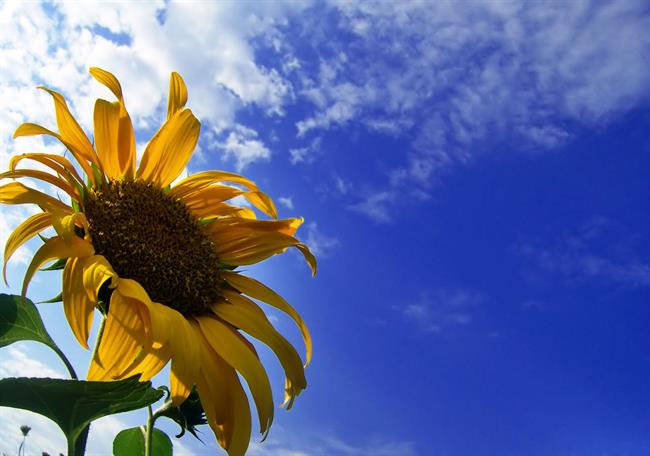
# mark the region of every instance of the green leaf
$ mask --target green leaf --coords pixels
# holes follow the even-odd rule
[[[171,419],[177,423],[181,428],[181,432],[175,437],[181,438],[187,430],[196,438],[201,441],[197,434],[197,430],[196,426],[206,424],[207,420],[195,386],[186,400],[178,407],[171,407],[163,411],[160,415]]]
[[[144,427],[137,427],[124,430],[117,434],[113,442],[113,456],[143,456],[145,452],[145,432]],[[154,456],[171,456],[173,453],[173,447],[170,438],[163,432],[154,428],[152,434],[152,441],[151,454]]]
[[[31,340],[43,343],[54,349],[55,351],[60,352],[59,348],[52,339],[46,330],[36,307],[31,300],[14,295],[0,294],[0,347],[6,346],[18,341],[25,340]]]
[[[76,442],[90,422],[107,415],[139,409],[158,401],[164,393],[151,387],[151,382],[139,382],[137,376],[125,380],[104,382],[55,379],[45,378],[6,378],[0,380],[0,406],[24,409],[46,416],[55,422],[65,434],[68,441],[68,456],[72,456]]]

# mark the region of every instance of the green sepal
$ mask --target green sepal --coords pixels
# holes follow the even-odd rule
[[[196,426],[207,424],[207,420],[197,391],[194,387],[186,400],[178,407],[170,407],[160,413],[160,416],[164,416],[176,422],[180,426],[181,432],[175,438],[181,438],[187,430],[196,438],[201,441],[198,435],[196,434],[197,430]],[[168,393],[170,392],[165,388]]]
[[[58,295],[50,299],[42,301],[40,301],[36,304],[45,304],[62,302],[63,300],[62,292],[61,291]]]
[[[67,261],[67,258],[59,258],[52,265],[39,269],[42,271],[49,271],[60,270],[64,269],[65,265]]]

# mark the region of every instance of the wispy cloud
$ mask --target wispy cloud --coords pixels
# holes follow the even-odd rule
[[[278,197],[278,203],[286,208],[290,210],[294,210],[294,206],[293,201],[291,197]]]
[[[483,295],[475,291],[462,289],[437,289],[437,290],[424,290],[414,302],[406,303],[394,307],[395,310],[401,313],[404,319],[415,325],[421,330],[428,333],[439,333],[449,328],[469,325],[473,321],[477,306],[486,300]]]
[[[307,225],[307,232],[305,242],[316,256],[321,258],[329,256],[340,244],[340,242],[337,238],[326,235],[320,231],[317,223],[313,222]]]
[[[316,435],[291,435],[278,426],[273,429],[269,438],[262,444],[253,443],[249,449],[250,455],[269,456],[364,456],[368,455],[375,456],[415,456],[417,453],[413,442],[371,438],[362,443],[349,441],[327,432]]]
[[[639,257],[636,252],[635,247],[638,235],[631,233],[621,225],[602,217],[594,217],[575,230],[562,232],[555,238],[543,243],[539,241],[525,241],[517,244],[514,249],[519,254],[533,263],[538,269],[547,274],[564,277],[567,281],[572,282],[597,279],[603,283],[611,283],[634,287],[650,287],[650,262],[646,259]]]
[[[332,2],[333,21],[305,20],[305,36],[314,37],[310,43],[324,56],[315,70],[298,69],[303,78],[295,84],[297,93],[312,103],[314,109],[296,124],[298,136],[308,139],[311,133],[336,128],[363,128],[410,140],[410,148],[400,161],[378,192],[384,198],[365,198],[357,207],[367,216],[387,220],[389,212],[378,207],[393,207],[397,200],[384,195],[404,193],[415,187],[427,192],[433,179],[443,171],[473,161],[506,145],[522,152],[550,150],[571,140],[580,128],[604,125],[621,114],[648,101],[650,94],[650,74],[647,70],[647,57],[650,50],[650,14],[645,1],[602,1],[553,3],[483,2]]]

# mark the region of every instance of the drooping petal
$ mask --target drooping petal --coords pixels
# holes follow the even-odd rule
[[[50,168],[63,177],[69,182],[71,186],[84,186],[84,182],[74,167],[68,159],[60,155],[55,154],[37,153],[27,153],[23,154],[12,156],[9,163],[9,168],[11,171],[15,170],[19,162],[25,159],[34,160]]]
[[[236,373],[210,346],[207,341],[203,341],[200,345],[201,359],[201,371],[197,383],[198,392],[209,424],[215,434],[219,443],[227,452],[229,456],[243,456],[248,448],[251,430],[251,418],[248,400]]]
[[[267,433],[273,420],[274,409],[271,388],[266,372],[256,355],[242,339],[240,335],[232,327],[213,317],[206,316],[197,318],[204,337],[212,348],[216,352],[231,366],[242,375],[248,384],[256,404],[260,423],[260,433]]]
[[[133,178],[135,174],[135,164],[136,158],[135,137],[131,120],[126,108],[120,83],[114,75],[107,71],[96,67],[92,67],[89,72],[94,78],[104,85],[109,88],[118,99],[119,112],[117,122],[117,129],[116,142],[117,148],[113,159],[114,171],[127,178]]]
[[[87,234],[89,225],[84,213],[77,212],[72,214],[60,213],[55,213],[52,217],[53,226],[60,237],[67,241],[77,236],[76,229],[78,227],[84,229]]]
[[[200,123],[190,109],[184,109],[175,113],[161,128],[147,145],[138,170],[138,177],[146,181],[152,182],[164,188],[177,178],[189,161],[198,140],[200,128]]]
[[[85,260],[83,267],[81,280],[88,299],[94,303],[97,303],[99,299],[99,292],[102,285],[108,280],[118,279],[118,275],[113,269],[108,261],[104,256],[98,255],[94,255]],[[112,287],[115,287],[116,283],[112,283]]]
[[[63,305],[65,316],[75,337],[84,348],[88,349],[88,339],[92,323],[96,301],[89,299],[83,280],[84,264],[87,264],[85,258],[69,258],[64,268],[62,277]]]
[[[20,224],[9,236],[5,245],[3,268],[2,272],[5,283],[7,283],[6,270],[8,262],[11,257],[16,251],[21,246],[30,239],[48,227],[52,225],[52,219],[51,214],[44,212],[31,216]]]
[[[99,345],[96,358],[91,360],[91,364],[87,376],[88,380],[110,380],[117,379],[122,372],[131,364],[146,343],[145,326],[136,302],[126,300],[120,293],[118,288],[111,295],[108,314],[101,340],[96,341]]]
[[[212,306],[212,310],[217,316],[254,337],[268,346],[277,356],[285,372],[286,379],[285,398],[284,406],[290,408],[294,398],[306,387],[303,364],[295,349],[271,324],[262,310],[256,304],[237,293],[224,290],[224,295],[231,303],[219,303]]]
[[[68,148],[92,183],[96,183],[94,174],[92,168],[88,162],[75,146],[67,141],[63,136],[37,124],[29,123],[24,123],[17,128],[13,136],[15,138],[23,136],[46,135],[54,137],[58,140],[67,148]]]
[[[270,217],[277,218],[277,211],[273,202],[267,195],[260,191],[256,185],[248,179],[238,174],[222,171],[204,171],[190,176],[184,179],[171,189],[170,195],[183,199],[207,187],[220,182],[231,182],[243,186],[250,191],[246,192],[242,195],[248,199],[251,204]]]
[[[78,190],[73,186],[71,186],[69,182],[49,173],[37,170],[21,169],[17,170],[0,173],[0,179],[11,178],[20,178],[24,177],[37,179],[46,182],[59,188],[68,194],[73,200],[80,201],[80,196]]]
[[[76,120],[70,112],[64,97],[60,93],[42,86],[38,87],[47,92],[53,97],[55,108],[56,119],[60,137],[65,144],[70,147],[70,150],[75,156],[94,164],[100,167],[95,152],[88,138]]]
[[[187,398],[198,378],[199,371],[200,355],[198,344],[202,342],[198,333],[185,318],[185,317],[176,311],[177,317],[170,335],[170,349],[172,353],[172,358],[170,374],[170,389],[172,404],[178,406]]]
[[[30,188],[18,182],[11,182],[0,187],[0,203],[9,204],[36,204],[42,209],[47,212],[53,213],[57,212],[66,213],[70,213],[71,209],[68,205],[46,194]]]
[[[151,346],[147,347],[145,346],[135,359],[132,365],[127,367],[124,371],[119,374],[119,378],[127,378],[134,375],[139,374],[141,381],[147,381],[160,372],[161,369],[168,363],[171,358],[171,351],[168,345],[163,345],[156,348]]]
[[[222,448],[227,448],[232,438],[232,427],[234,422],[233,403],[233,398],[230,394],[228,384],[225,378],[229,371],[235,371],[211,349],[207,341],[203,340],[199,344],[199,348],[201,359],[200,373],[196,383],[201,403],[205,412],[207,420],[219,443]]]
[[[222,185],[213,185],[215,186],[206,187],[184,198],[183,201],[188,208],[198,217],[209,217],[212,211],[224,205],[224,202],[244,193],[244,191],[233,187]]]
[[[307,246],[291,236],[281,233],[264,233],[253,236],[244,230],[239,237],[236,233],[217,233],[212,235],[216,245],[216,250],[221,260],[227,264],[236,265],[248,265],[257,263],[284,251],[289,247],[295,247],[301,252],[312,270],[312,275],[316,275],[317,264],[315,258]]]
[[[59,237],[54,237],[47,240],[36,252],[28,268],[23,281],[22,296],[26,296],[27,288],[35,272],[44,264],[52,259],[63,258],[88,257],[94,253],[94,249],[91,243],[77,237],[67,241]]]
[[[168,110],[167,118],[169,119],[181,109],[185,106],[188,98],[188,94],[186,86],[181,76],[176,72],[172,72],[170,79]]]
[[[269,287],[254,279],[235,272],[224,271],[222,274],[225,280],[236,289],[252,298],[262,301],[284,312],[292,318],[300,330],[306,349],[306,357],[305,368],[310,363],[312,355],[312,340],[308,328],[296,310],[283,298]]]

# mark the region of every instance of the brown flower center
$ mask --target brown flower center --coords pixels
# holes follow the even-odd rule
[[[90,235],[97,254],[102,255],[107,259],[120,277],[136,280],[142,285],[153,301],[169,306],[187,316],[202,315],[219,299],[223,283],[213,241],[203,231],[198,221],[190,212],[183,202],[164,193],[162,189],[154,185],[138,181],[126,180],[110,182],[104,189],[92,191],[84,200],[84,210],[89,223]]]

